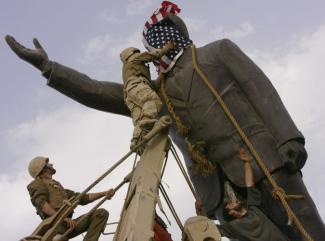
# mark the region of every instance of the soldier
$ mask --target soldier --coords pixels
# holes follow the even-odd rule
[[[52,178],[56,171],[51,163],[49,163],[49,158],[43,157],[36,157],[30,161],[28,169],[30,174],[34,179],[27,187],[30,195],[32,204],[35,206],[38,215],[43,219],[45,219],[55,214],[57,210],[62,206],[63,201],[77,194],[75,192],[64,188],[60,183]],[[68,236],[69,239],[74,237],[86,231],[88,231],[84,238],[85,241],[98,240],[101,233],[105,228],[108,217],[108,212],[104,209],[98,209],[78,223],[77,222],[82,216],[72,220],[72,214],[63,221],[65,221],[60,228],[59,233],[63,234],[68,228],[73,228],[73,230]],[[84,195],[81,199],[80,204],[85,205],[98,199],[106,195],[110,200],[114,195],[114,189],[110,189],[105,192],[92,193]]]
[[[244,162],[245,178],[247,189],[247,198],[246,202],[239,200],[228,182],[225,183],[225,195],[226,199],[224,213],[224,218],[227,222],[220,225],[217,225],[221,235],[230,238],[235,238],[244,241],[275,241],[273,240],[282,241],[288,241],[288,239],[264,214],[258,207],[261,203],[261,195],[258,189],[254,187],[253,173],[251,165],[251,161],[244,149],[240,149],[240,159]]]
[[[121,60],[123,63],[123,71],[122,73],[124,85],[124,100],[130,111],[133,120],[134,128],[133,136],[131,142],[131,149],[142,139],[140,138],[150,131],[156,121],[157,116],[161,109],[162,103],[156,92],[151,88],[150,83],[151,80],[149,66],[145,64],[159,59],[171,49],[173,48],[173,44],[171,42],[167,42],[165,46],[161,49],[155,49],[152,51],[140,53],[139,49],[132,47],[127,48],[122,51],[120,55]],[[139,149],[138,152],[140,154],[144,151]]]

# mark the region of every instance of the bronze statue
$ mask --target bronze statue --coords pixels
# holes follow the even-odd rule
[[[231,41],[227,39],[222,39],[197,49],[198,62],[213,86],[219,90],[224,101],[258,152],[264,160],[268,169],[280,187],[286,190],[288,194],[300,194],[304,196],[304,200],[294,200],[289,202],[292,208],[314,240],[325,240],[325,228],[314,203],[309,194],[303,182],[300,171],[308,157],[304,145],[304,137],[295,125],[270,81],[260,68]],[[173,63],[160,71],[164,73],[165,84],[164,89],[173,109],[174,113],[189,129],[185,142],[182,135],[178,135],[175,124],[171,131],[172,138],[182,151],[193,183],[202,201],[207,215],[212,218],[221,218],[221,205],[223,197],[222,184],[224,180],[228,180],[240,189],[245,187],[245,181],[243,171],[243,164],[238,155],[238,150],[242,148],[247,149],[243,141],[229,121],[220,106],[194,69],[192,61],[191,44],[186,26],[181,18],[172,13],[168,13],[163,19],[149,28],[148,33],[156,27],[163,25],[178,31],[179,35],[185,39],[182,43],[182,48],[177,42],[170,39],[180,50],[171,57]],[[21,45],[11,36],[7,36],[6,40],[10,47],[19,57],[40,69],[44,77],[48,79],[48,85],[65,95],[89,107],[108,112],[122,115],[130,116],[130,111],[124,103],[123,92],[123,85],[112,82],[94,80],[83,74],[55,62],[49,60],[47,54],[35,38],[35,49],[28,49]],[[262,201],[261,210],[293,241],[303,240],[295,227],[287,225],[287,216],[280,203],[272,198],[271,188],[257,164],[253,161],[252,166],[255,177],[255,186],[262,192]],[[193,161],[187,151],[186,141],[199,147],[201,153],[205,155],[215,168],[207,175],[202,175],[192,169]],[[146,39],[149,45],[154,43],[149,43],[151,39]],[[162,114],[167,112],[165,107]]]

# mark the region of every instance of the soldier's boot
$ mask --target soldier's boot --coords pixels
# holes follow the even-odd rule
[[[140,156],[142,155],[146,147],[146,145],[144,144],[140,146],[135,149],[134,151]],[[141,140],[139,139],[133,139],[131,142],[130,149],[132,149],[139,143],[140,143]]]
[[[54,237],[52,241],[62,240],[63,241],[68,241],[68,239],[66,238],[63,239],[61,238],[62,234],[58,234],[55,236]]]
[[[130,149],[134,149],[136,145],[137,145],[142,141],[142,137],[148,133],[148,131],[144,129],[140,128],[139,124],[137,124],[134,129],[133,136],[131,140],[131,142]],[[144,144],[140,146],[135,150],[134,150],[138,155],[142,155],[143,152],[146,146],[145,144]]]

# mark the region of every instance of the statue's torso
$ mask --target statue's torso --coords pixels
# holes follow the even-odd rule
[[[209,158],[214,164],[218,163],[233,182],[240,186],[245,186],[242,160],[239,159],[239,148],[245,146],[239,135],[215,97],[207,87],[195,71],[192,62],[191,49],[187,49],[172,71],[166,77],[166,91],[173,105],[175,111],[185,124],[191,127],[190,138],[193,143],[197,141],[204,141],[206,144],[206,150]],[[237,121],[261,154],[266,160],[269,169],[273,170],[282,165],[277,155],[276,144],[274,139],[266,126],[241,89],[237,81],[218,58],[218,54],[209,50],[209,45],[202,48],[197,49],[199,66],[217,90]],[[257,180],[263,176],[258,167],[254,165]],[[267,155],[264,154],[268,146],[271,146]]]

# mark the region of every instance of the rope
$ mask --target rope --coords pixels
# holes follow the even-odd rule
[[[88,217],[96,210],[106,201],[109,199],[107,196],[105,196],[86,214],[81,217],[76,223],[76,225],[77,225],[83,222]],[[57,241],[65,241],[68,236],[74,229],[74,227],[71,227],[65,231],[62,236],[61,235]],[[114,189],[115,192],[117,192],[124,184],[128,182],[128,179],[127,181],[125,177],[122,182],[117,185]]]
[[[165,217],[167,221],[169,224],[170,226],[171,224],[171,223],[166,213],[163,208],[161,201],[159,197],[159,196],[158,194],[157,203],[159,208],[162,213]],[[167,163],[168,157],[168,153],[167,151],[163,166],[161,174],[159,180],[160,178],[160,184],[162,180],[162,177],[164,174]]]
[[[92,183],[81,193],[79,195],[80,197],[85,194],[96,185],[101,181],[116,168],[128,158],[136,149],[145,144],[155,136],[155,135],[159,133],[157,132],[147,138],[148,139],[144,139],[136,145],[127,153],[104,173]],[[138,156],[135,156],[135,160],[137,157]]]
[[[199,67],[197,61],[197,57],[195,45],[192,45],[192,58],[194,67],[196,71],[201,78],[207,86],[208,88],[213,94],[223,109],[226,115],[233,125],[247,146],[252,155],[255,159],[261,169],[264,173],[271,185],[273,189],[273,197],[280,201],[285,209],[287,213],[289,223],[293,222],[297,227],[303,236],[305,240],[310,241],[314,241],[307,232],[289,205],[287,201],[290,197],[290,195],[287,195],[283,189],[279,187],[275,181],[272,177],[264,162],[259,155],[238,123],[217,91],[212,85]]]
[[[159,188],[169,208],[174,218],[182,232],[184,232],[184,228],[181,221],[180,220],[173,205],[172,204],[163,186],[160,184]]]
[[[165,87],[165,79],[163,74],[162,73],[159,77],[161,87],[160,90],[161,96],[167,107],[168,111],[174,120],[176,124],[176,129],[177,133],[178,133],[184,137],[186,145],[187,145],[188,153],[190,157],[194,162],[193,169],[197,172],[204,176],[208,175],[213,171],[215,167],[213,165],[203,153],[199,150],[200,146],[205,143],[199,142],[193,144],[189,141],[188,136],[190,132],[190,127],[183,123],[183,122],[180,118],[175,112],[172,104],[166,92]]]
[[[196,201],[199,201],[200,199],[197,194],[195,189],[189,178],[183,165],[182,164],[180,159],[178,155],[174,146],[173,144],[171,147],[171,149],[172,153],[182,173],[192,193]]]
[[[166,93],[165,88],[165,79],[162,74],[160,77],[161,78],[160,81],[161,86],[160,91],[161,89],[161,94],[166,105],[169,113],[170,113],[172,117],[175,121],[176,125],[176,131],[183,136],[187,136],[189,134],[190,130],[190,128],[182,122],[182,120],[177,116],[175,112],[172,104]]]
[[[133,174],[136,166],[138,155],[136,152],[135,155],[134,161],[132,167],[132,171],[131,171]],[[126,200],[130,193],[130,189],[131,185],[129,183],[126,194],[125,199]],[[121,225],[120,227],[120,223],[119,221],[116,229],[114,233],[118,233],[120,231]],[[122,210],[125,210],[125,208],[127,204],[127,203],[125,200],[122,208]],[[120,221],[122,218],[122,217],[120,217]],[[122,212],[121,215],[122,216]],[[131,184],[131,181],[130,182]]]

